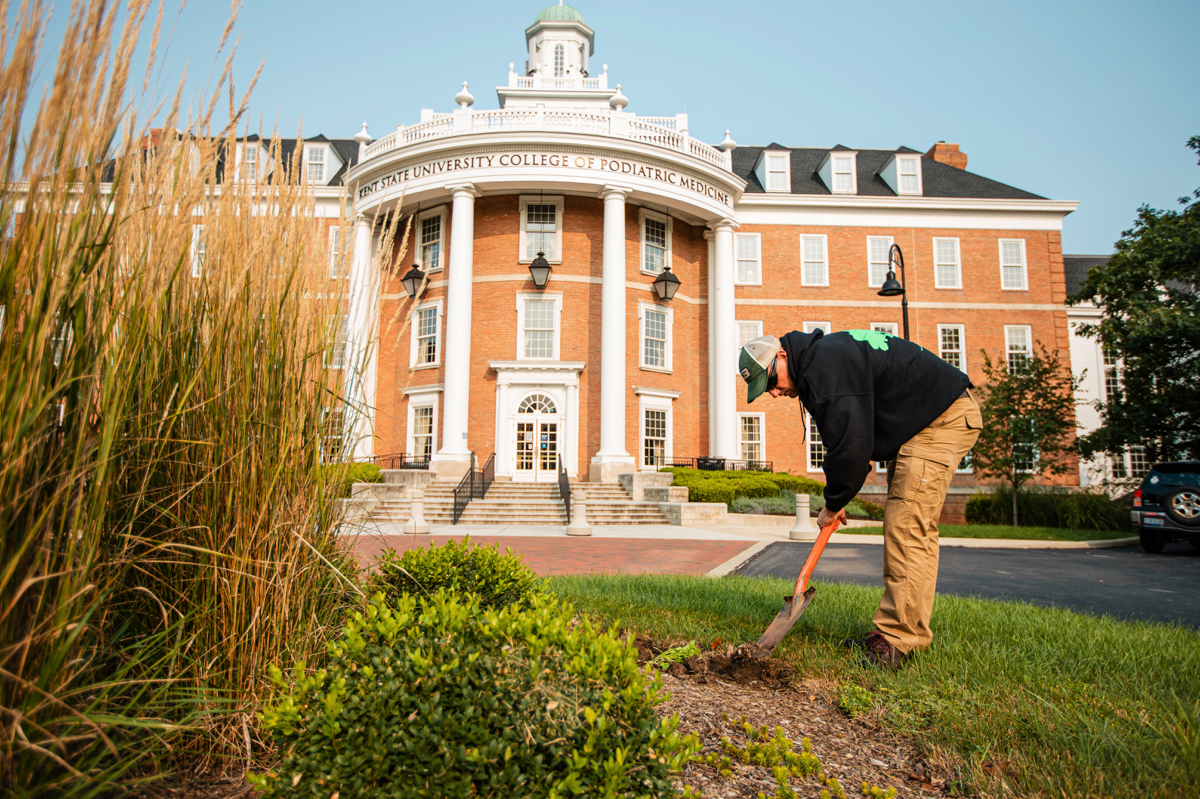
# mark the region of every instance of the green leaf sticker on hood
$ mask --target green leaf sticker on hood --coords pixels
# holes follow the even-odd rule
[[[876,331],[854,330],[846,331],[851,337],[857,341],[867,341],[872,348],[879,350],[887,351],[889,348],[888,340],[890,336],[884,333]]]

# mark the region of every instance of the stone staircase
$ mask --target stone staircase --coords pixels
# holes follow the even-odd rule
[[[567,521],[557,483],[540,483],[494,482],[489,488],[486,498],[472,500],[462,514],[458,525],[532,525],[565,526]],[[616,484],[572,483],[572,492],[580,489],[586,492],[586,515],[589,525],[671,524],[655,502],[633,502],[625,489]],[[429,525],[448,525],[452,523],[453,493],[456,483],[436,480],[425,487],[424,516]],[[410,499],[383,499],[371,514],[372,520],[404,523],[410,516]]]

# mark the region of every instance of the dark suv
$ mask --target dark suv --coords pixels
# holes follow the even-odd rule
[[[1186,540],[1194,547],[1200,549],[1200,462],[1163,462],[1155,465],[1147,474],[1134,494],[1132,520],[1138,532],[1142,548],[1149,553],[1160,553],[1165,543],[1175,540]]]

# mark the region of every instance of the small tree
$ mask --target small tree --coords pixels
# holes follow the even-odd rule
[[[975,466],[982,474],[1003,480],[1012,486],[1013,525],[1019,525],[1017,490],[1023,483],[1040,474],[1062,474],[1068,469],[1063,457],[1074,450],[1074,433],[1076,426],[1074,392],[1082,378],[1074,378],[1060,361],[1058,351],[1049,352],[1038,342],[1034,351],[1024,355],[1011,352],[1006,363],[993,363],[987,353],[983,351],[984,369],[988,384],[981,389],[983,428],[972,453]]]

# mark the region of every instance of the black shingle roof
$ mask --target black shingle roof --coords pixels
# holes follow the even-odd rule
[[[922,155],[922,173],[923,197],[987,199],[1047,199],[1040,196],[936,161]],[[830,150],[822,148],[789,148],[773,144],[766,147],[739,147],[733,151],[733,172],[747,181],[746,194],[765,193],[753,170],[764,150],[785,150],[791,152],[791,194],[831,195],[815,171]],[[856,159],[858,196],[895,196],[894,192],[877,174],[894,153],[913,154],[919,152],[905,146],[895,150],[858,150]],[[846,150],[841,144],[832,150]]]
[[[344,162],[326,185],[345,185],[345,178],[350,168],[358,162],[359,143],[353,139],[330,139],[319,133],[318,135],[304,139],[305,142],[317,142],[330,144]],[[286,168],[290,163],[296,149],[297,139],[288,137],[281,137],[278,141],[278,157],[277,168]],[[270,153],[274,140],[253,134],[239,139],[248,142],[260,141]]]
[[[1063,255],[1064,266],[1065,288],[1068,296],[1074,295],[1079,289],[1086,277],[1089,270],[1093,267],[1103,264],[1108,260],[1109,256],[1080,255]]]

